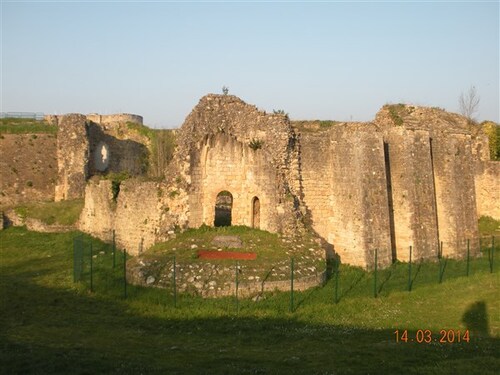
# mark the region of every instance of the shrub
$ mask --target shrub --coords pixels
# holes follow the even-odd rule
[[[263,142],[260,140],[253,138],[249,143],[249,147],[254,150],[257,150],[262,148]]]

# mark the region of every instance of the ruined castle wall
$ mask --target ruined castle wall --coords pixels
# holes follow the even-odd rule
[[[86,181],[88,173],[89,147],[87,129],[87,121],[85,116],[77,114],[61,116],[57,137],[58,180],[55,189],[55,201],[80,198],[84,195]]]
[[[112,182],[109,180],[90,180],[87,185],[85,191],[85,196],[84,207],[82,210],[79,221],[79,229],[96,237],[109,241],[112,237],[113,224],[115,211],[112,205]]]
[[[474,178],[474,168],[471,147],[471,136],[467,134],[433,132],[431,146],[434,171],[439,239],[444,243],[443,255],[457,257],[464,256],[465,242],[467,238],[473,239],[478,237],[477,213]]]
[[[269,155],[262,149],[253,150],[247,145],[241,143],[231,136],[222,134],[208,138],[199,151],[192,156],[193,163],[191,176],[192,190],[190,201],[191,217],[190,226],[196,227],[202,224],[214,225],[216,196],[223,191],[228,191],[233,195],[232,216],[232,225],[241,225],[252,226],[252,204],[255,196],[260,200],[260,228],[274,232],[279,231],[279,225],[276,214],[277,206],[277,181],[276,170],[268,161]]]
[[[261,227],[289,234],[296,234],[301,225],[298,219],[299,199],[299,170],[296,138],[287,117],[283,115],[267,114],[233,96],[227,95],[207,95],[200,101],[187,118],[179,132],[177,152],[167,174],[178,186],[180,197],[185,197],[185,205],[189,207],[189,227],[196,227],[204,223],[212,225],[211,215],[217,192],[212,191],[212,186],[204,185],[203,179],[216,182],[220,173],[219,166],[225,163],[229,166],[234,165],[234,170],[227,169],[222,175],[224,183],[238,193],[238,205],[244,201],[244,205],[233,207],[234,223],[244,223],[249,221],[248,207],[250,194],[265,198],[261,203]],[[225,160],[205,146],[210,141],[217,150],[230,152],[229,160]],[[238,182],[231,179],[231,175],[241,177],[251,192],[243,193],[243,188],[236,186]],[[275,205],[267,192],[272,186],[278,199]],[[271,219],[272,213],[265,211],[273,209],[274,205],[276,219]],[[266,184],[261,183],[264,174],[268,180]],[[255,151],[251,148],[251,144],[259,144]],[[245,175],[238,171],[242,167]]]
[[[88,120],[98,124],[104,124],[123,123],[130,122],[137,123],[143,125],[143,117],[138,115],[132,114],[115,114],[109,115],[91,114],[86,115]]]
[[[301,135],[302,146],[301,161],[302,165],[304,201],[311,215],[313,228],[324,238],[334,246],[334,250],[340,255],[342,262],[356,265],[372,267],[374,263],[374,251],[378,248],[378,264],[384,266],[392,262],[390,238],[383,141],[381,134],[370,124],[351,124],[335,127],[321,135],[309,135],[305,133]]]
[[[119,138],[116,131],[111,131],[105,127],[98,125],[94,123],[90,123],[88,128],[89,140],[89,159],[88,172],[90,176],[100,174],[125,172],[132,176],[142,175],[146,172],[148,159],[148,151],[143,139],[138,140],[123,137]]]
[[[143,251],[153,245],[159,237],[160,223],[162,214],[158,196],[158,183],[139,181],[132,178],[121,183],[119,193],[115,203],[113,198],[110,180],[90,180],[86,188],[84,208],[81,213],[79,226],[82,231],[108,241],[112,238],[112,231],[115,230],[116,242],[119,248],[125,248],[132,255],[138,254],[142,243]]]
[[[477,213],[478,217],[483,216],[490,216],[500,221],[500,162],[496,161],[481,161],[474,163],[475,177],[475,186],[477,209]]]
[[[438,237],[436,215],[435,195],[431,156],[429,131],[423,130],[413,130],[402,127],[390,128],[386,136],[386,170],[390,178],[390,184],[387,191],[391,196],[393,217],[392,221],[393,251],[395,256],[399,261],[409,261],[409,246],[412,246],[412,259],[428,259],[437,257]]]
[[[0,207],[12,206],[24,202],[43,200],[53,200],[55,184],[57,177],[57,161],[56,157],[57,141],[53,134],[1,134],[0,139]]]
[[[156,182],[143,182],[133,179],[123,181],[120,187],[120,192],[117,200],[114,218],[114,228],[116,232],[117,243],[126,248],[132,254],[138,254],[141,241],[144,250],[151,246],[155,243],[156,237],[160,225],[160,214],[158,200],[158,187]]]

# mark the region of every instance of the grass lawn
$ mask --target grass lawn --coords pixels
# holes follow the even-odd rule
[[[0,134],[34,134],[45,133],[56,134],[58,128],[54,125],[50,125],[44,121],[32,119],[14,118],[4,118],[0,120]]]
[[[84,281],[73,285],[72,240],[77,233],[47,234],[29,232],[22,228],[11,228],[0,232],[0,373],[11,374],[41,373],[82,374],[112,373],[123,374],[366,374],[497,374],[500,367],[500,317],[498,264],[491,274],[487,257],[472,260],[470,277],[465,277],[465,263],[457,261],[448,263],[442,284],[438,284],[438,264],[414,265],[412,292],[407,291],[407,264],[397,264],[379,273],[377,286],[378,298],[373,298],[373,274],[353,267],[342,266],[339,280],[338,303],[334,302],[335,278],[324,287],[295,294],[295,312],[289,312],[290,293],[279,292],[268,295],[263,301],[240,300],[238,314],[234,298],[208,299],[185,295],[180,296],[174,309],[171,290],[128,286],[128,299],[122,298],[121,257],[117,256],[117,268],[111,269],[110,246],[94,239],[95,263],[94,293],[89,292],[88,272]],[[440,330],[463,331],[470,329],[470,342],[440,343]],[[416,342],[418,330],[430,330],[433,338],[429,344]],[[394,330],[408,330],[408,342],[396,342]]]
[[[77,199],[73,200],[69,200],[57,202],[50,201],[46,202],[34,202],[23,204],[15,208],[17,214],[24,218],[33,218],[38,219],[43,222],[50,225],[54,224],[69,225],[75,224],[79,217],[84,205],[83,199]]]

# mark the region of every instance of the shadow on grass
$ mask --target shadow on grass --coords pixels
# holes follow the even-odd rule
[[[489,327],[488,316],[486,307],[486,303],[483,301],[479,301],[470,305],[463,315],[462,321],[466,326],[468,330],[478,336],[489,337]]]
[[[10,280],[3,278],[1,283],[2,297],[7,303],[1,313],[2,323],[0,372],[12,374],[47,373],[184,373],[326,373],[332,371],[340,373],[423,373],[435,371],[441,366],[469,373],[493,374],[497,367],[499,343],[497,338],[476,338],[475,344],[431,345],[396,343],[393,330],[373,330],[299,322],[291,315],[280,318],[263,318],[226,316],[212,317],[196,317],[189,313],[189,309],[168,312],[163,318],[160,312],[144,315],[130,307],[129,301],[105,299],[86,294],[78,295],[75,291],[45,288],[25,280],[14,289],[8,287]],[[485,306],[480,303],[464,316],[469,325],[485,328]]]

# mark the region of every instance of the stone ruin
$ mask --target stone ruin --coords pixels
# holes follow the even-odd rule
[[[176,150],[162,180],[148,180],[146,161],[151,140],[139,133],[129,132],[124,124],[130,122],[142,124],[142,117],[133,115],[101,116],[68,115],[51,118],[60,127],[57,139],[58,176],[55,191],[55,200],[84,197],[85,203],[79,222],[80,229],[107,241],[115,229],[118,244],[134,255],[157,242],[169,239],[179,230],[220,223],[253,227],[290,236],[300,236],[309,231],[320,237],[340,258],[342,262],[369,268],[374,265],[374,250],[378,249],[378,266],[386,267],[396,260],[407,261],[411,244],[415,259],[432,259],[437,257],[440,242],[445,243],[442,256],[461,257],[466,239],[478,239],[478,216],[485,215],[500,218],[500,163],[489,160],[487,138],[469,125],[464,117],[438,109],[401,105],[385,105],[373,121],[362,123],[342,122],[325,125],[315,122],[292,123],[285,114],[266,113],[234,96],[210,94],[202,98],[176,133]],[[113,193],[113,181],[98,176],[125,171],[134,177],[121,182],[118,194]],[[479,247],[473,241],[471,249],[476,253]]]

